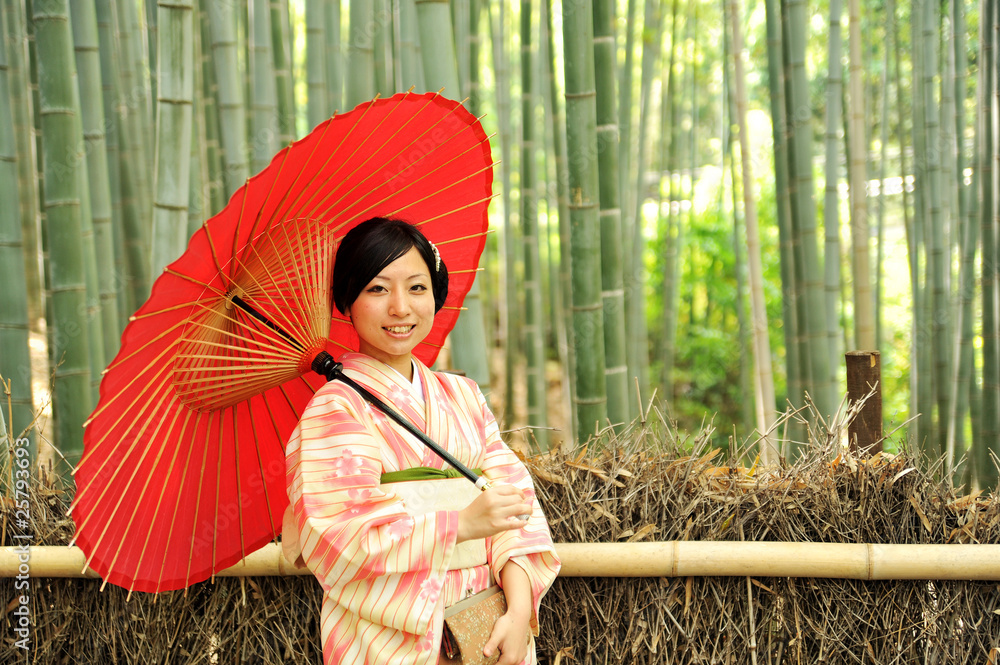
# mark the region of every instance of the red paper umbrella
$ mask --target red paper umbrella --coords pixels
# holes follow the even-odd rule
[[[87,564],[109,582],[132,590],[157,591],[185,588],[238,561],[278,536],[286,504],[284,444],[309,398],[326,379],[309,371],[313,359],[324,350],[335,356],[358,347],[353,328],[338,312],[331,320],[330,285],[336,243],[352,226],[375,215],[413,221],[438,247],[450,274],[450,294],[426,340],[413,351],[424,363],[432,365],[472,283],[485,242],[493,173],[489,142],[478,121],[458,103],[434,94],[405,94],[365,103],[318,126],[312,133],[278,153],[269,166],[234,194],[227,207],[195,233],[186,252],[155,281],[150,297],[124,330],[121,350],[102,378],[99,403],[87,424],[84,454],[75,471],[77,493],[71,512],[78,528],[74,539],[87,555]]]

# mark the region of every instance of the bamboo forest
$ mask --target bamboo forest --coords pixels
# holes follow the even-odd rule
[[[3,437],[30,437],[33,456],[70,466],[83,454],[83,425],[97,403],[103,369],[116,357],[123,330],[162,272],[184,251],[189,237],[278,152],[336,113],[404,91],[435,92],[463,103],[489,133],[495,167],[486,253],[441,365],[472,377],[488,395],[502,424],[537,450],[585,442],[597,431],[619,429],[655,410],[683,431],[714,422],[718,445],[759,439],[763,456],[794,458],[814,419],[828,420],[847,410],[845,353],[878,351],[886,446],[918,448],[971,488],[996,485],[1000,418],[1000,162],[996,1],[833,0],[523,0],[519,3],[464,0],[2,0],[0,64],[0,375],[4,380]]]

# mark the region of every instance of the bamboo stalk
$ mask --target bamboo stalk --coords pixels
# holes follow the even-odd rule
[[[327,44],[325,16],[328,4],[320,0],[309,0],[305,6],[306,17],[307,79],[307,115],[309,129],[313,128],[330,117],[327,69]]]
[[[605,383],[607,416],[618,432],[636,415],[630,412],[629,379],[626,351],[625,294],[622,252],[622,230],[619,187],[618,116],[615,91],[617,52],[615,41],[615,6],[608,0],[596,0],[593,4],[593,41],[596,100],[596,127],[597,155],[601,282],[601,299],[603,307],[603,340],[605,351]]]
[[[686,577],[701,576],[744,577],[800,577],[866,580],[965,580],[988,581],[1000,580],[1000,545],[884,544],[702,541],[666,541],[639,543],[556,543],[556,551],[563,564],[559,575],[566,577]],[[17,577],[21,564],[27,564],[31,577],[98,578],[91,569],[84,570],[85,554],[77,547],[55,546],[29,547],[27,557],[16,546],[0,547],[0,577]],[[216,573],[220,577],[309,575],[309,569],[297,567],[284,558],[280,543],[270,543],[235,565]]]
[[[534,121],[535,107],[535,83],[533,77],[535,56],[531,38],[534,9],[531,0],[521,2],[521,84],[522,88],[520,212],[523,273],[521,284],[524,296],[523,304],[522,339],[526,362],[528,418],[529,425],[534,428],[531,438],[539,450],[544,451],[549,449],[547,409],[547,392],[545,340],[545,322],[542,271],[538,217]],[[508,373],[507,386],[513,386],[513,376]],[[513,414],[513,402],[507,402],[509,414]],[[508,263],[508,276],[512,266]]]
[[[112,204],[105,136],[107,124],[104,105],[96,7],[94,2],[73,0],[71,4],[71,24],[74,41],[80,95],[87,177],[89,189],[95,260],[95,279],[99,297],[92,314],[100,317],[99,330],[91,329],[92,334],[100,333],[100,337],[91,339],[92,344],[96,344],[100,353],[93,358],[94,376],[98,377],[107,360],[113,358],[118,349],[121,327],[120,315],[118,309],[118,276],[107,267],[115,265],[115,255],[112,222]]]
[[[193,1],[180,1],[161,5],[158,24],[163,33],[159,38],[159,59],[156,144],[155,195],[153,211],[152,260],[152,274],[157,277],[166,266],[183,253],[187,239],[187,212],[189,205],[190,151],[195,80],[194,71],[194,56]]]
[[[61,476],[78,460],[83,450],[83,433],[80,426],[93,406],[89,339],[91,328],[85,319],[88,311],[85,252],[93,246],[85,244],[81,181],[83,135],[79,109],[68,1],[32,5],[32,19],[37,57],[37,74],[41,136],[40,156],[44,169],[44,189],[42,201],[48,250],[47,268],[50,358],[53,362],[53,400],[56,444],[66,458],[56,468]]]
[[[13,287],[0,291],[0,377],[12,382],[11,397],[13,408],[11,419],[11,436],[17,437],[22,428],[27,427],[32,419],[32,400],[30,374],[17,370],[30,366],[29,333],[29,306],[25,279],[25,255],[23,251],[21,209],[12,205],[0,206],[0,279]],[[0,114],[0,188],[6,201],[20,201],[16,131],[11,114]],[[0,48],[0,108],[9,108],[9,71],[5,49]],[[6,428],[0,421],[0,454],[7,455]],[[10,18],[0,14],[0,34],[4,34],[4,22]],[[35,453],[34,441],[29,449],[32,459]]]

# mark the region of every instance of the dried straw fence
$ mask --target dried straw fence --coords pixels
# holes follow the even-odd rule
[[[932,544],[959,543],[1000,544],[1000,510],[994,499],[958,495],[930,466],[907,455],[879,456],[864,462],[842,455],[834,444],[815,443],[794,463],[767,470],[739,466],[743,456],[707,449],[708,431],[691,441],[680,443],[670,428],[634,425],[625,436],[605,440],[599,452],[552,455],[530,461],[556,542],[749,541]],[[994,663],[1000,662],[1000,586],[995,582],[951,581],[865,581],[846,579],[749,577],[560,577],[544,601],[539,656],[548,664],[703,663],[919,663],[923,664]],[[8,604],[0,661],[47,663],[319,663],[319,587],[311,577],[219,578],[184,592],[126,597],[125,591],[86,579],[35,579],[31,589],[34,618],[30,653],[15,649]],[[32,503],[36,544],[66,544],[73,526],[63,515],[69,498],[53,488],[41,487]],[[4,545],[12,543],[11,506],[0,500]],[[6,604],[15,596],[11,579],[0,579],[1,600]],[[838,427],[814,439],[837,441]]]

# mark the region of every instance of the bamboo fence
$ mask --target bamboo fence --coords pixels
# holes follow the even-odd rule
[[[668,427],[635,424],[623,434],[606,433],[599,447],[528,460],[564,566],[560,577],[542,601],[538,644],[541,664],[614,663],[986,663],[1000,656],[1000,511],[993,496],[955,490],[937,465],[904,453],[855,460],[840,447],[841,429],[809,432],[813,442],[798,460],[762,469],[734,445],[730,450],[709,449],[711,429],[685,441]],[[214,581],[159,595],[132,594],[94,579],[63,579],[54,575],[78,575],[84,561],[78,553],[66,568],[40,578],[50,552],[65,552],[74,527],[65,516],[69,493],[42,483],[31,496],[31,542],[44,546],[31,549],[32,659],[47,663],[320,663],[321,657],[318,620],[322,599],[318,583],[284,563],[274,544]],[[0,498],[1,547],[17,543],[11,501]],[[22,658],[9,629],[0,640],[0,663]],[[15,597],[12,578],[0,578],[4,601]]]

